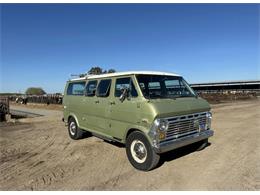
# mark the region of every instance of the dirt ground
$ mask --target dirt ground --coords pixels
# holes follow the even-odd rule
[[[76,141],[70,139],[66,128],[61,120],[62,113],[56,111],[53,115],[20,120],[20,122],[8,124],[4,123],[0,124],[0,190],[260,190],[260,100],[235,102],[213,105],[213,122],[212,127],[215,131],[215,135],[210,140],[210,145],[202,151],[197,152],[190,146],[186,147],[164,154],[160,166],[154,170],[147,172],[138,171],[131,166],[127,159],[124,147],[106,142],[100,139],[91,137]]]

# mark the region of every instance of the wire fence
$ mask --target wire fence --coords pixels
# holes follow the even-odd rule
[[[9,114],[9,101],[8,97],[0,97],[0,112],[4,114]]]
[[[213,101],[226,100],[250,99],[255,98],[260,95],[259,91],[247,90],[198,90],[194,89],[198,94],[200,96],[211,102]],[[46,105],[53,104],[62,104],[63,95],[59,94],[49,94],[45,95],[12,95],[7,98],[9,101],[24,104],[31,103],[48,104]]]
[[[61,95],[51,94],[47,94],[49,95],[22,95],[18,96],[14,95],[13,96],[9,96],[9,100],[13,102],[24,104],[30,103],[34,103],[47,104],[47,105],[52,104],[62,104],[62,100],[63,96]]]

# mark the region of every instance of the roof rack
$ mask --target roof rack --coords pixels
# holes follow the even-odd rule
[[[124,72],[121,72],[109,73],[97,75],[91,74],[87,74],[83,77],[79,77],[81,75],[76,75],[78,76],[77,78],[69,79],[75,81],[79,80],[83,80],[89,78],[93,79],[104,78],[116,76],[121,76],[135,74],[144,74],[161,75],[176,76],[180,76],[180,75],[168,72],[151,71],[128,71]]]
[[[88,77],[90,75],[86,73],[87,74],[83,74],[86,75],[84,77],[80,75],[84,75],[82,74],[71,74],[69,80],[69,81],[72,80],[84,79]]]

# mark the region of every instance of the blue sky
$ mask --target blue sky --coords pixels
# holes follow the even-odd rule
[[[64,84],[71,74],[76,74],[84,72],[97,65],[105,69],[113,68],[118,71],[141,70],[153,70],[175,72],[184,76],[189,83],[231,80],[237,80],[260,79],[260,5],[253,4],[131,4],[22,4],[0,4],[1,27],[0,74],[1,79],[0,92],[24,92],[29,86],[41,87],[49,93],[58,92],[63,92]]]

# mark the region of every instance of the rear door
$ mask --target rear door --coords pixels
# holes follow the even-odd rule
[[[93,121],[95,124],[95,129],[98,130],[99,133],[109,136],[110,132],[109,131],[108,124],[108,120],[109,104],[110,100],[109,96],[111,95],[110,92],[112,79],[101,79],[99,82],[98,87],[97,85],[96,95],[94,98],[94,104],[93,108],[95,113],[96,119],[97,120]]]
[[[98,81],[96,80],[89,81],[86,86],[86,95],[82,105],[84,108],[84,128],[91,131],[99,133],[99,134],[109,136],[109,131],[107,123],[107,117],[109,106],[109,99],[111,83],[111,79],[102,79]]]

